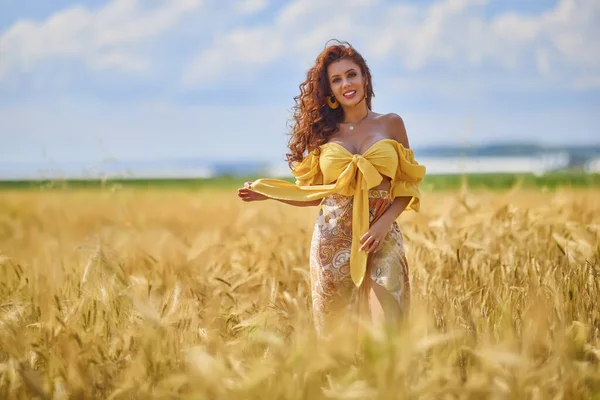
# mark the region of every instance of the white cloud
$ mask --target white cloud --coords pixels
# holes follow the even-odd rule
[[[399,41],[406,54],[404,65],[410,69],[420,69],[434,59],[449,60],[454,60],[459,57],[466,39],[463,31],[473,25],[471,15],[473,8],[483,4],[484,0],[447,0],[432,4],[427,11],[423,21],[399,21],[400,24],[407,22],[409,26],[413,26],[412,34],[402,36]],[[447,46],[451,40],[453,45]]]
[[[268,5],[268,0],[239,0],[234,3],[234,8],[238,13],[245,14],[253,14],[261,11],[265,9]]]
[[[270,24],[258,27],[240,28],[233,32],[222,32],[210,47],[202,51],[186,72],[184,84],[201,84],[207,82],[200,77],[208,77],[213,82],[240,62],[247,68],[258,68],[277,59],[295,57],[312,61],[327,40],[333,37],[349,40],[366,55],[372,54],[376,59],[399,64],[407,70],[418,70],[441,61],[449,68],[478,68],[484,63],[498,65],[510,71],[536,71],[540,79],[550,78],[572,87],[582,87],[581,82],[587,82],[594,88],[600,74],[600,54],[594,39],[600,36],[600,2],[593,0],[560,0],[554,8],[535,16],[506,12],[490,18],[484,15],[485,0],[441,0],[427,6],[413,3],[389,4],[363,1],[347,2],[343,6],[311,0],[294,0],[284,7]],[[582,81],[580,74],[585,74],[587,78]]]
[[[578,89],[600,88],[600,53],[594,39],[600,36],[600,3],[596,0],[559,0],[553,8],[535,15],[509,11],[489,16],[485,14],[487,0],[438,0],[432,3],[407,1],[395,3],[372,0],[347,0],[343,4],[316,0],[292,0],[283,5],[272,19],[261,24],[252,15],[268,7],[267,0],[237,0],[219,8],[213,0],[202,11],[202,21],[219,21],[210,27],[201,21],[194,20],[194,27],[188,27],[191,37],[200,39],[196,54],[182,55],[189,62],[179,71],[168,71],[173,75],[180,75],[184,86],[220,85],[220,80],[243,67],[246,75],[257,69],[274,65],[277,61],[296,59],[303,70],[309,66],[328,39],[337,38],[350,41],[371,61],[399,66],[410,73],[422,70],[432,65],[445,67],[448,71],[475,71],[493,66],[496,73],[503,68],[510,74],[524,72],[556,85]],[[17,22],[0,35],[0,79],[6,78],[11,71],[22,72],[32,71],[47,61],[64,60],[79,60],[92,70],[144,71],[160,60],[152,59],[148,50],[156,40],[170,41],[168,34],[188,12],[201,9],[204,0],[154,0],[151,7],[141,0],[114,0],[96,12],[76,6],[56,13],[42,22],[27,20]]]
[[[325,3],[315,0],[295,0],[282,8],[272,23],[263,26],[238,28],[230,32],[223,32],[216,35],[211,47],[200,53],[185,72],[183,81],[185,85],[205,84],[209,82],[216,83],[218,78],[242,65],[247,69],[260,67],[287,56],[313,59],[324,44],[324,38],[348,37],[355,28],[351,16],[356,16],[374,9],[372,1],[358,0],[344,2],[343,8],[333,3]]]
[[[535,71],[542,77],[552,78],[572,86],[575,82],[575,76],[585,71],[600,75],[600,52],[594,42],[594,38],[600,36],[600,3],[592,0],[560,0],[555,7],[538,15],[522,15],[515,12],[506,12],[486,19],[482,12],[486,2],[479,0],[444,0],[430,6],[425,12],[414,5],[412,12],[407,12],[405,6],[401,7],[402,14],[396,25],[410,27],[401,29],[391,28],[387,35],[397,39],[386,47],[389,54],[402,54],[401,63],[407,69],[418,69],[438,61],[443,61],[447,67],[457,66],[475,68],[485,62],[501,66],[510,71]]]
[[[77,6],[55,13],[42,22],[27,20],[17,22],[0,36],[0,78],[7,76],[11,71],[30,71],[43,62],[51,60],[79,60],[92,69],[112,69],[126,71],[137,71],[147,69],[151,62],[139,47],[145,41],[157,37],[174,26],[186,12],[197,9],[201,6],[203,0],[160,0],[155,8],[145,8],[141,0],[114,0],[96,12]]]
[[[228,72],[234,69],[243,70],[246,65],[260,66],[268,64],[273,61],[283,53],[285,45],[283,38],[270,36],[271,32],[262,28],[249,29],[241,28],[235,30],[231,33],[218,39],[218,45],[200,54],[191,64],[183,76],[183,83],[187,85],[218,83],[218,79]]]

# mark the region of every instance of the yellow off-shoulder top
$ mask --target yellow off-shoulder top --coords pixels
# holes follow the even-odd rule
[[[313,150],[300,162],[294,165],[292,172],[296,179],[296,184],[276,179],[259,179],[251,184],[251,190],[274,199],[297,201],[311,201],[321,199],[333,193],[349,196],[353,196],[352,239],[350,258],[350,269],[351,277],[356,286],[360,286],[365,274],[368,255],[363,251],[359,251],[361,237],[369,228],[369,213],[368,190],[380,184],[384,175],[391,179],[390,197],[413,196],[406,209],[420,210],[420,192],[417,185],[424,179],[426,168],[414,160],[414,152],[393,139],[384,139],[376,142],[363,154],[353,154],[341,145],[333,142],[327,143],[321,146],[319,156]]]

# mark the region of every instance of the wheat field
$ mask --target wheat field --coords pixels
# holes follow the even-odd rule
[[[85,398],[146,399],[600,399],[600,192],[596,189],[473,191],[424,192],[421,213],[407,212],[398,219],[404,235],[412,288],[411,314],[401,329],[370,329],[360,344],[359,357],[345,327],[324,338],[316,338],[312,327],[308,273],[308,249],[317,208],[297,208],[271,201],[248,204],[238,201],[234,190],[134,189],[112,187],[103,189],[4,191],[0,197],[0,398],[81,399]]]

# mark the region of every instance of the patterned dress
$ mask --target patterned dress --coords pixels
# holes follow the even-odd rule
[[[368,259],[366,278],[360,287],[356,287],[350,276],[350,250],[352,239],[352,197],[335,194],[324,198],[313,232],[310,254],[310,267],[312,290],[312,301],[315,326],[319,334],[325,333],[339,323],[357,318],[364,317],[373,322],[395,322],[409,310],[410,292],[407,264],[403,244],[403,238],[396,222],[393,223],[380,250],[370,255]],[[391,204],[388,191],[384,190],[369,190],[369,219],[370,225],[381,216]]]

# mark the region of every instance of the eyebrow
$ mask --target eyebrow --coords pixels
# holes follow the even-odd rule
[[[347,73],[351,71],[356,71],[354,70],[356,69],[352,68],[348,70],[344,73]],[[337,74],[336,75],[332,75],[331,78],[338,77],[340,76]]]

